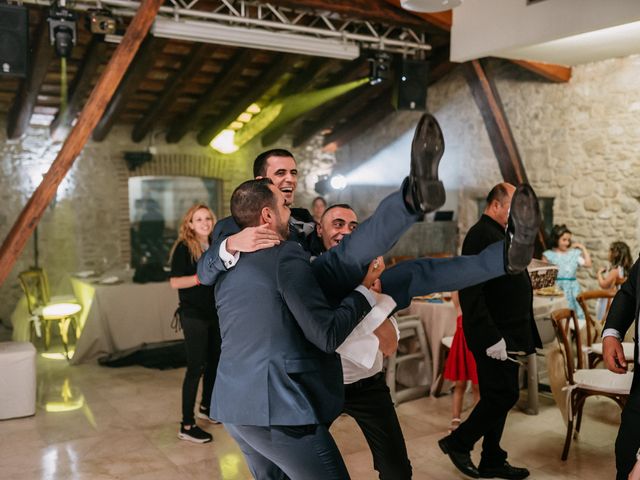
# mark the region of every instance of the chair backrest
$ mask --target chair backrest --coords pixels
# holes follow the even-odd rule
[[[616,293],[614,290],[591,290],[589,291],[581,292],[576,298],[584,313],[586,322],[587,329],[586,338],[587,346],[591,346],[597,339],[601,333],[607,315],[613,299]],[[602,319],[594,319],[590,312],[589,303],[592,300],[601,300],[606,303],[606,305]]]
[[[556,337],[560,346],[560,350],[565,360],[565,373],[569,384],[574,384],[574,373],[576,369],[576,365],[573,358],[573,351],[571,347],[570,336],[571,335],[570,322],[573,322],[574,326],[575,337],[577,345],[576,355],[577,359],[577,368],[582,370],[583,366],[582,343],[579,333],[579,324],[575,312],[570,309],[560,309],[552,312],[551,315],[552,322],[556,333]]]
[[[30,314],[34,315],[37,309],[44,306],[48,303],[49,299],[46,282],[42,269],[34,268],[22,272],[18,274],[19,281],[27,300],[27,306]]]

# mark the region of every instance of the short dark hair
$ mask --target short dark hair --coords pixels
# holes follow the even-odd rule
[[[486,198],[486,205],[488,206],[494,201],[498,201],[501,205],[507,197],[508,199],[509,193],[506,187],[507,184],[503,182],[498,184],[494,186],[488,194]]]
[[[327,207],[325,211],[323,213],[320,219],[320,221],[322,221],[327,213],[333,209],[337,208],[341,208],[350,210],[354,212],[355,214],[355,211],[350,205],[345,203],[340,203],[342,204],[332,204],[331,206]]]
[[[258,226],[261,212],[264,207],[275,207],[275,197],[272,190],[268,187],[273,184],[269,178],[262,178],[246,181],[244,182],[234,190],[231,199],[231,213],[235,221],[240,228],[254,226]]]
[[[262,177],[266,176],[267,164],[268,159],[275,156],[280,157],[292,157],[295,162],[295,158],[292,153],[287,150],[283,149],[272,149],[266,151],[259,154],[254,161],[253,167],[253,171],[254,177],[262,176]]]
[[[565,234],[570,234],[572,233],[565,224],[560,225],[554,225],[551,231],[550,238],[550,243],[552,248],[558,247],[559,239]]]

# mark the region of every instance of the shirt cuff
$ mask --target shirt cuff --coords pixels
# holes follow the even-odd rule
[[[363,285],[359,285],[355,290],[364,295],[368,302],[371,307],[374,307],[376,304],[376,299],[372,292]]]
[[[620,341],[622,340],[620,333],[615,329],[613,328],[606,328],[602,333],[602,338],[609,337],[607,336],[612,336],[616,338]]]
[[[239,259],[240,254],[241,253],[237,252],[233,255],[229,253],[226,249],[226,244],[227,240],[225,239],[221,244],[219,250],[219,256],[222,261],[224,266],[227,270],[234,267]]]

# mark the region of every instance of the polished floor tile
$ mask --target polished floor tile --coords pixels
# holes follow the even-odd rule
[[[181,478],[216,480],[242,480],[251,478],[241,453],[222,426],[202,423],[201,427],[214,435],[214,443],[198,445],[179,440],[176,436],[180,414],[180,390],[184,369],[161,371],[135,367],[113,369],[92,365],[69,366],[65,360],[54,360],[38,357],[37,413],[33,417],[0,421],[0,478],[9,480],[66,479],[114,479],[157,480]],[[565,429],[561,415],[551,399],[542,396],[540,415],[530,417],[515,408],[509,416],[502,446],[510,452],[510,462],[530,468],[533,479],[607,479],[615,476],[613,447],[619,420],[619,410],[615,404],[605,399],[592,398],[587,401],[582,431],[572,445],[567,462],[560,461]],[[462,478],[438,449],[437,440],[446,434],[450,418],[451,396],[437,398],[426,397],[399,405],[398,411],[414,470],[414,478],[420,480]],[[354,480],[369,480],[377,478],[367,445],[355,422],[350,417],[340,416],[334,424],[332,430]],[[473,453],[474,460],[479,460],[479,445]]]

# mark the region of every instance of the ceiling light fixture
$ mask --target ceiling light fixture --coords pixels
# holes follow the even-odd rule
[[[401,7],[407,10],[419,12],[438,12],[452,9],[461,5],[464,0],[401,0]]]
[[[308,55],[344,59],[356,59],[360,54],[360,49],[358,45],[352,42],[318,38],[297,34],[273,32],[236,26],[232,27],[203,21],[179,21],[163,18],[157,18],[152,29],[152,34],[157,37],[227,45]]]

